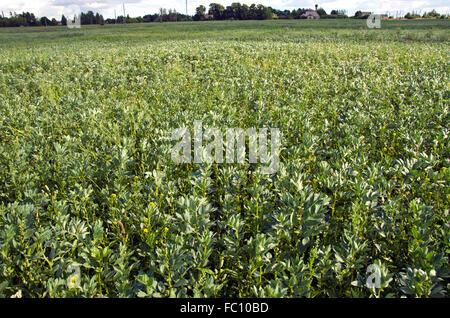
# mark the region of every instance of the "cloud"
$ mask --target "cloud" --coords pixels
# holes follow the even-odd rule
[[[114,17],[114,10],[118,15],[123,14],[123,3],[125,7],[126,14],[133,16],[142,16],[146,14],[158,12],[159,8],[175,9],[179,12],[185,13],[185,0],[98,0],[1,0],[0,8],[6,15],[9,12],[20,12],[25,11],[32,12],[39,16],[43,16],[59,18],[72,5],[78,5],[84,13],[89,10],[103,14],[106,17]],[[435,8],[438,12],[447,13],[450,11],[448,0],[391,0],[334,0],[330,1],[308,0],[253,0],[249,1],[243,0],[212,0],[208,1],[200,0],[188,0],[188,14],[194,14],[196,6],[203,5],[208,7],[210,2],[217,2],[225,5],[229,5],[233,2],[237,2],[249,4],[253,3],[266,5],[278,9],[311,8],[317,3],[328,12],[334,9],[342,9],[347,10],[348,14],[353,14],[356,10],[369,11],[380,13],[402,11],[404,15],[409,11],[429,11]]]

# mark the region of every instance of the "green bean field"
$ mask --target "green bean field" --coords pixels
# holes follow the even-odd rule
[[[380,29],[368,29],[364,20],[337,20],[219,21],[83,26],[78,30],[65,27],[0,28],[0,297],[11,298],[18,293],[27,298],[92,297],[295,298],[448,297],[450,269],[448,257],[450,250],[449,188],[450,20],[383,21]],[[193,133],[195,121],[201,121],[203,130],[214,127],[224,136],[227,128],[280,130],[278,167],[275,173],[261,173],[262,162],[175,162],[171,154],[176,141],[170,139],[173,131],[182,127]]]

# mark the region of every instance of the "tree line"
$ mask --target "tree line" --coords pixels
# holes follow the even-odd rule
[[[291,10],[280,10],[265,6],[260,4],[256,5],[256,4],[249,5],[237,3],[233,3],[229,6],[225,7],[223,5],[216,3],[212,3],[209,5],[208,12],[206,7],[202,5],[196,8],[196,12],[193,18],[195,21],[210,20],[256,20],[279,19],[298,19],[307,18],[304,14],[308,11],[316,11],[312,9],[302,8]],[[346,18],[348,17],[345,10],[332,10],[329,15],[323,8],[318,8],[317,12],[321,18]]]
[[[254,4],[250,5],[242,4],[236,2],[226,7],[217,3],[211,3],[208,9],[202,5],[197,7],[193,16],[179,13],[174,9],[160,9],[158,13],[135,17],[126,16],[121,16],[105,19],[101,14],[90,11],[86,13],[81,13],[81,25],[97,24],[101,25],[105,24],[126,23],[167,22],[215,20],[258,20],[281,19],[304,19],[306,11],[316,11],[321,19],[326,19],[349,18],[345,10],[332,10],[329,14],[322,8],[312,9],[302,8],[291,10],[279,10],[259,4]],[[0,16],[0,27],[39,26],[67,25],[67,18],[63,15],[59,21],[54,18],[50,19],[44,16],[38,19],[33,13],[28,12],[24,12],[20,14],[10,13],[10,17],[5,17],[2,11],[2,16]],[[447,14],[440,14],[433,10],[423,14],[423,17],[416,13],[407,13],[404,17],[408,19],[423,18],[448,18]],[[358,10],[351,18],[364,19],[368,17],[367,13]]]
[[[428,19],[433,18],[445,19],[449,17],[445,14],[440,14],[435,10],[433,10],[429,12],[425,12],[422,16],[419,14],[415,12],[410,13],[409,11],[405,16],[406,19],[413,19],[424,18]]]
[[[63,15],[59,21],[54,18],[50,19],[45,16],[38,18],[32,13],[28,12],[24,12],[20,14],[10,13],[10,17],[6,17],[2,14],[0,18],[0,27],[9,27],[32,26],[46,26],[67,25],[67,20],[68,18]],[[88,13],[81,13],[80,16],[81,24],[87,25],[90,24],[98,24],[102,25],[106,22],[104,18],[101,14],[91,11],[86,12]]]

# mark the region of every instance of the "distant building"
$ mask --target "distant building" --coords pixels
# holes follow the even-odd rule
[[[389,18],[390,17],[386,14],[381,14],[381,19],[384,20],[388,20]]]
[[[301,15],[302,18],[311,19],[320,19],[320,16],[317,11],[309,10],[307,11]]]
[[[315,5],[315,10],[308,10],[300,16],[301,18],[308,19],[320,19],[320,16],[318,12],[318,4]]]
[[[208,20],[213,20],[214,18],[215,17],[211,14],[207,14],[206,16],[205,14],[205,19]]]
[[[372,13],[373,12],[361,12],[361,16],[365,18],[369,17]]]

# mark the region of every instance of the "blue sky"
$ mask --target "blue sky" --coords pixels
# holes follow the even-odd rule
[[[122,3],[125,4],[126,13],[132,16],[142,16],[149,13],[156,13],[159,8],[175,9],[179,12],[185,12],[185,0],[75,0],[0,0],[0,8],[7,16],[10,11],[15,12],[29,11],[41,16],[54,17],[59,19],[63,13],[71,14],[75,7],[73,5],[79,6],[83,12],[90,10],[101,13],[106,17],[114,17],[114,9],[118,15],[123,13]],[[396,0],[389,1],[381,0],[355,0],[351,1],[345,0],[322,1],[318,0],[311,1],[307,0],[262,0],[258,1],[214,0],[209,1],[197,0],[188,0],[188,13],[192,15],[196,7],[202,4],[208,7],[209,3],[214,2],[220,3],[227,6],[233,2],[237,2],[249,4],[255,3],[273,7],[279,9],[313,8],[316,3],[328,12],[334,9],[343,9],[347,10],[348,14],[353,14],[356,10],[369,11],[376,13],[385,13],[389,12],[392,16],[399,12],[403,15],[412,10],[424,12],[434,9],[441,13],[450,13],[450,0],[444,0],[424,1]]]

